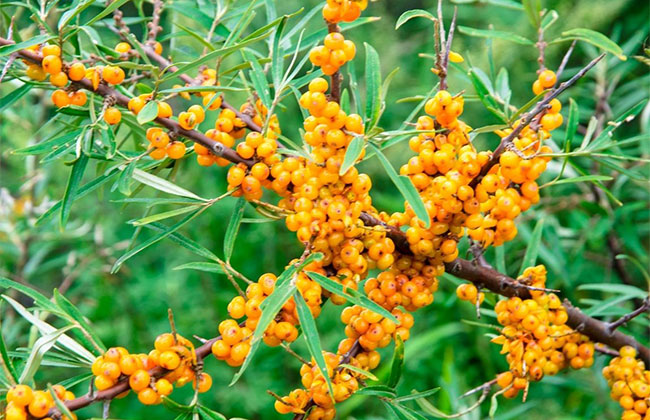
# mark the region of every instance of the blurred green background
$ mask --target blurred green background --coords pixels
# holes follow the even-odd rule
[[[122,345],[134,352],[148,352],[156,335],[168,330],[167,307],[174,311],[177,328],[185,336],[213,337],[219,322],[227,316],[226,305],[235,293],[225,276],[173,268],[200,258],[165,239],[132,258],[115,274],[109,274],[111,265],[128,247],[136,230],[127,222],[144,216],[143,205],[115,203],[124,196],[107,187],[76,202],[66,231],[59,231],[57,216],[35,227],[36,217],[62,196],[69,171],[64,159],[43,165],[37,157],[12,156],[12,150],[47,139],[58,126],[45,123],[55,114],[47,93],[35,89],[0,113],[0,275],[31,285],[47,295],[60,287],[91,321],[106,345]],[[647,164],[624,160],[622,169],[599,164],[588,158],[575,158],[572,163],[585,171],[615,176],[605,184],[623,205],[619,206],[588,183],[551,186],[542,190],[542,202],[518,219],[519,236],[504,247],[507,273],[516,275],[534,225],[544,218],[543,243],[539,259],[549,270],[549,287],[561,289],[566,297],[607,320],[633,308],[632,297],[578,288],[591,283],[624,284],[647,290],[646,280],[634,262],[613,259],[612,247],[648,268],[649,201]],[[473,307],[455,298],[456,279],[445,277],[432,305],[416,313],[416,323],[406,347],[406,367],[399,390],[403,393],[440,386],[442,390],[429,400],[447,413],[469,406],[475,397],[459,400],[458,395],[492,378],[507,365],[488,335],[491,330],[463,323],[477,318]],[[562,99],[574,98],[579,105],[582,129],[594,113],[600,93],[612,89],[605,115],[608,121],[649,96],[650,82],[647,65],[631,56],[642,56],[647,43],[649,10],[648,1],[543,1],[544,8],[555,9],[560,17],[548,31],[549,41],[571,28],[584,27],[605,33],[625,49],[625,63],[610,55]],[[417,53],[433,53],[433,28],[428,20],[415,19],[394,31],[396,19],[409,8],[434,9],[434,1],[401,0],[372,2],[363,16],[378,16],[380,20],[345,32],[357,45],[356,72],[363,87],[363,42],[371,43],[380,54],[383,76],[400,67],[391,85],[380,127],[396,130],[419,102],[398,100],[428,93],[437,80],[429,70],[433,62]],[[231,417],[278,419],[268,389],[283,395],[300,384],[299,363],[283,351],[264,347],[237,385],[227,388],[236,370],[210,358],[205,367],[215,380],[211,392],[200,396],[204,404]],[[593,369],[564,373],[531,385],[528,402],[500,400],[496,419],[613,419],[620,415],[599,372],[609,359],[598,355]],[[475,128],[498,122],[477,101],[465,72],[468,64],[482,68],[493,79],[503,66],[509,72],[514,104],[521,106],[532,97],[530,87],[535,78],[537,49],[504,41],[470,37],[457,32],[452,49],[463,55],[467,62],[451,71],[450,90],[455,93],[465,90],[468,98],[463,119]],[[231,264],[251,279],[265,272],[280,273],[287,262],[301,254],[301,246],[281,221],[242,225]],[[457,1],[459,24],[475,28],[507,30],[535,40],[536,33],[523,12],[480,1]],[[162,18],[165,51],[180,60],[200,54],[203,48],[197,41],[177,31],[176,23],[207,32],[191,15],[184,2],[169,1]],[[183,228],[180,232],[221,256],[224,234],[235,200],[228,198]],[[226,189],[224,168],[200,168],[191,157],[178,163],[170,179],[203,197],[216,197]],[[373,200],[378,209],[397,211],[404,203],[375,160],[369,159],[359,167],[374,178]],[[650,157],[648,106],[641,116],[616,131],[618,140],[642,135],[644,139],[620,150],[629,157]],[[30,326],[5,304],[0,307],[2,334],[11,350],[28,344]],[[340,418],[373,419],[390,418],[380,403],[371,397],[357,396],[339,406]],[[142,407],[133,396],[112,403],[111,418],[173,418],[174,414],[161,407]],[[338,317],[341,308],[327,304],[318,320],[323,346],[333,351],[344,334]],[[284,134],[296,140],[301,121],[295,101],[290,96],[278,113]],[[572,75],[598,53],[594,47],[579,42],[564,77]],[[37,378],[40,385],[79,374],[82,370],[43,367]],[[17,16],[16,27],[24,38],[34,34],[28,13],[6,4],[0,10]],[[319,2],[306,0],[298,2],[276,2],[279,14],[314,8]],[[549,45],[546,57],[548,67],[557,68],[569,42]],[[622,329],[648,344],[648,321],[645,317]],[[396,167],[412,155],[405,141],[387,150]],[[498,137],[485,133],[475,139],[479,148],[494,147]],[[542,179],[545,183],[558,175],[563,160],[556,159]],[[392,348],[386,348],[378,376],[386,379]],[[10,94],[21,82],[13,81],[0,84],[0,98]],[[489,402],[462,419],[487,418]],[[103,44],[111,46],[119,41],[109,30],[100,29]],[[173,393],[176,401],[188,401],[192,390],[187,387]],[[80,418],[100,416],[100,406],[80,410]],[[256,9],[255,28],[266,22],[264,5]],[[449,22],[455,4],[444,1],[444,15]],[[322,27],[318,15],[308,26],[307,33]],[[242,61],[236,54],[224,63],[225,69]],[[302,355],[309,354],[301,338],[294,347]],[[555,144],[563,145],[563,128],[554,133]],[[145,229],[134,239],[139,244],[152,234]],[[246,97],[229,94],[228,101],[239,105]],[[126,17],[136,16],[132,4],[122,8]],[[480,322],[497,323],[487,309]],[[251,47],[266,55],[266,45],[261,42]],[[156,196],[156,192],[146,188],[137,196]],[[101,169],[91,165],[86,181]],[[564,176],[576,176],[575,168],[570,166]],[[195,6],[209,16],[212,8]],[[7,34],[6,17],[0,29]],[[250,207],[246,216],[257,217]],[[89,8],[88,17],[100,9]],[[74,391],[85,393],[85,384]],[[490,249],[487,260],[495,261]]]

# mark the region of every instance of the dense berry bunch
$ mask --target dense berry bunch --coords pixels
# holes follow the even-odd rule
[[[16,385],[8,390],[6,396],[7,405],[4,411],[4,420],[25,420],[29,417],[30,418],[46,420],[52,420],[52,417],[46,417],[51,409],[55,408],[55,401],[53,396],[49,391],[35,390],[26,385]],[[51,387],[59,401],[72,401],[75,397],[73,393],[67,390],[61,385],[55,385]],[[77,420],[76,414],[72,413],[72,419],[64,415],[60,418],[63,420]]]
[[[368,0],[327,0],[327,2],[323,9],[323,17],[328,23],[335,24],[342,21],[347,22],[351,22],[355,20],[360,16],[361,12],[367,8]]]
[[[501,352],[506,355],[506,359],[509,365],[509,371],[500,374],[497,379],[498,385],[507,390],[503,394],[509,398],[513,398],[523,389],[527,389],[529,381],[539,381],[546,375],[553,375],[570,366],[575,369],[592,366],[595,345],[585,336],[573,330],[565,324],[568,318],[565,308],[555,294],[537,290],[530,290],[531,299],[522,299],[515,297],[499,301],[495,307],[498,322],[504,327],[499,335],[491,341],[502,346]],[[517,281],[536,288],[545,288],[546,268],[542,265],[526,269]]]
[[[338,71],[345,63],[353,59],[356,53],[356,46],[352,41],[348,40],[339,32],[331,32],[324,38],[324,44],[313,48],[309,54],[309,58],[312,64],[321,68],[324,75],[332,75]]]
[[[637,352],[633,347],[625,346],[620,349],[619,356],[612,359],[609,364],[603,370],[603,375],[611,388],[610,397],[619,403],[624,410],[621,417],[622,420],[646,420],[650,419],[650,372],[646,367],[643,361],[636,358]]]
[[[97,358],[92,366],[92,371],[95,376],[94,385],[100,391],[110,388],[120,381],[128,381],[130,389],[137,393],[139,401],[143,404],[148,405],[158,404],[162,401],[162,397],[169,395],[173,390],[174,385],[183,386],[191,382],[198,392],[206,392],[211,386],[212,381],[208,373],[198,373],[196,356],[191,342],[178,334],[166,333],[157,337],[154,344],[154,349],[148,354],[130,354],[124,347],[114,347],[107,350],[105,354]],[[157,366],[168,372],[161,377],[157,379],[151,375],[150,371]]]

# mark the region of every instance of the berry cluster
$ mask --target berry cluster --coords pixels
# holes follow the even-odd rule
[[[4,413],[4,420],[25,420],[29,417],[34,419],[53,420],[49,417],[46,417],[50,410],[55,407],[55,401],[53,396],[49,391],[35,390],[26,385],[16,385],[8,390],[6,397],[7,404]],[[67,390],[61,385],[55,385],[51,387],[59,401],[64,401],[74,400],[75,396],[73,393]],[[77,416],[72,412],[72,419],[64,415],[60,418],[63,420],[76,420]]]
[[[444,272],[444,265],[434,266],[422,257],[402,256],[396,253],[397,259],[390,269],[381,273],[375,278],[369,278],[364,285],[364,290],[369,298],[390,311],[401,305],[410,312],[433,303],[434,298],[433,294],[438,290],[438,276]],[[407,337],[402,337],[405,341]]]
[[[146,137],[153,149],[149,154],[152,158],[157,160],[165,158],[166,156],[172,159],[180,159],[185,155],[186,147],[184,143],[180,141],[170,141],[170,136],[162,128],[156,127],[151,127],[146,132]]]
[[[619,356],[612,359],[602,372],[611,389],[610,396],[621,405],[624,410],[620,420],[646,420],[650,419],[650,371],[646,369],[644,362],[636,358],[637,352],[633,347],[625,346],[619,350]]]
[[[363,10],[367,9],[368,0],[327,0],[327,2],[323,9],[323,17],[328,23],[335,24],[341,22],[352,22],[358,18]]]
[[[240,366],[244,361],[250,350],[250,341],[262,314],[260,307],[263,301],[272,293],[275,288],[277,277],[271,273],[266,273],[259,277],[258,281],[249,285],[246,291],[246,296],[238,296],[232,299],[228,306],[228,311],[231,318],[221,322],[219,326],[220,338],[213,343],[212,352],[218,359],[226,361],[230,366]],[[264,332],[263,341],[270,346],[277,346],[284,342],[294,342],[298,336],[298,317],[294,300],[292,296],[284,305],[280,311]],[[321,295],[322,291],[320,286],[309,278],[303,271],[295,276],[296,285],[306,302],[315,318],[320,314],[322,300]],[[306,266],[305,270],[321,272],[323,271],[318,264],[313,263]],[[238,324],[236,320],[241,319],[246,316],[246,321],[242,324]]]
[[[331,32],[324,38],[324,45],[320,45],[312,49],[309,54],[309,59],[313,65],[321,68],[324,75],[332,75],[338,71],[345,63],[353,59],[356,53],[356,46],[352,41],[348,40],[339,32]]]
[[[530,381],[539,381],[546,375],[554,375],[569,366],[575,369],[592,366],[594,359],[594,344],[585,336],[573,330],[566,325],[568,316],[557,295],[538,290],[530,290],[531,298],[523,300],[517,297],[499,301],[495,307],[498,322],[504,327],[499,335],[491,341],[502,346],[501,352],[505,354],[510,370],[497,376],[497,384],[503,388],[507,388],[503,395],[513,399],[522,389],[526,389]],[[522,283],[537,288],[545,288],[546,270],[543,265],[527,268],[517,280]]]
[[[212,378],[206,373],[198,373],[194,348],[191,342],[178,334],[166,333],[157,337],[154,344],[154,349],[148,354],[130,354],[124,347],[114,347],[107,350],[105,354],[97,358],[92,366],[92,371],[95,376],[94,385],[100,391],[110,388],[121,381],[128,381],[130,389],[137,393],[138,399],[142,404],[148,405],[161,404],[163,396],[168,396],[173,390],[174,384],[179,387],[191,382],[198,392],[206,392],[211,388]],[[164,368],[167,373],[157,379],[150,374],[151,370],[156,367]],[[128,391],[119,397],[125,396]]]

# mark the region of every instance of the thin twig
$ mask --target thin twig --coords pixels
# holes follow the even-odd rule
[[[642,305],[632,312],[627,314],[623,316],[617,320],[609,323],[608,325],[608,329],[611,334],[618,328],[628,322],[634,318],[647,311],[650,312],[650,297],[646,297],[643,301]]]

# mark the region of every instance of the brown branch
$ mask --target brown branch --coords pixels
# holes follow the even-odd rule
[[[515,138],[530,124],[536,116],[547,109],[550,102],[574,84],[581,78],[603,58],[607,54],[603,53],[594,59],[584,67],[575,75],[567,81],[562,83],[536,104],[532,110],[522,116],[518,124],[509,135],[503,138],[497,148],[493,153],[490,159],[482,169],[478,176],[471,181],[470,186],[475,187],[490,170],[493,166],[497,164],[501,154],[510,147]]]
[[[155,121],[169,130],[176,133],[181,136],[207,147],[214,154],[235,163],[242,163],[252,167],[253,161],[242,158],[233,150],[195,130],[187,130],[182,128],[178,122],[168,118],[156,118]],[[104,97],[110,97],[114,99],[115,103],[127,108],[129,100],[129,98],[116,90],[103,83],[98,86],[97,90],[93,89],[92,81],[86,78],[72,84],[100,95]],[[42,59],[41,55],[27,50],[19,50],[19,55],[26,59],[35,63],[40,63]],[[0,45],[8,45],[13,44],[13,42],[0,37]]]
[[[546,69],[545,64],[545,51],[547,44],[544,39],[544,32],[541,26],[538,28],[538,40],[535,44],[539,52],[537,61],[539,66],[538,70],[538,74],[542,72],[542,71]]]
[[[577,42],[577,40],[574,40],[565,54],[561,62],[561,63],[556,72],[556,86],[571,56]]]
[[[154,0],[153,5],[152,20],[147,25],[149,29],[147,36],[147,44],[151,45],[155,45],[157,35],[163,28],[159,25],[163,7],[163,0]]]
[[[105,390],[87,394],[69,401],[65,402],[66,407],[71,411],[75,411],[100,401],[110,401],[122,393],[130,389],[129,384],[128,377],[125,377],[112,387]],[[221,338],[221,335],[209,340],[195,349],[197,361],[200,361],[211,354],[211,348],[213,343]],[[150,377],[158,379],[170,372],[162,367],[157,367],[149,370]],[[58,409],[53,409],[47,414],[51,417],[56,418],[60,413]]]
[[[228,109],[234,112],[238,118],[244,122],[250,130],[260,132],[262,130],[260,126],[254,123],[251,117],[241,112],[228,103],[227,101],[223,100],[220,108]],[[165,68],[172,73],[179,69],[171,63],[171,62],[155,52],[150,46],[144,46],[143,48],[148,57],[152,60],[158,63],[161,68]],[[178,77],[190,86],[195,84],[195,80],[186,74],[180,74]]]
[[[453,39],[457,16],[457,7],[454,7],[454,12],[451,24],[448,32],[446,45],[440,70],[440,85],[441,83],[440,89],[443,90],[447,89],[447,79],[448,73],[449,57],[451,50],[451,46]],[[441,19],[441,26],[444,30],[443,24]]]
[[[617,320],[609,323],[608,326],[610,333],[613,333],[616,329],[625,324],[634,318],[645,312],[650,311],[650,297],[646,297],[643,301],[642,305],[632,312],[627,314],[623,316]]]
[[[331,75],[331,79],[330,100],[335,102],[340,103],[341,93],[342,75],[339,69],[333,74]],[[340,27],[335,23],[328,23],[327,27],[329,33],[340,33]]]

